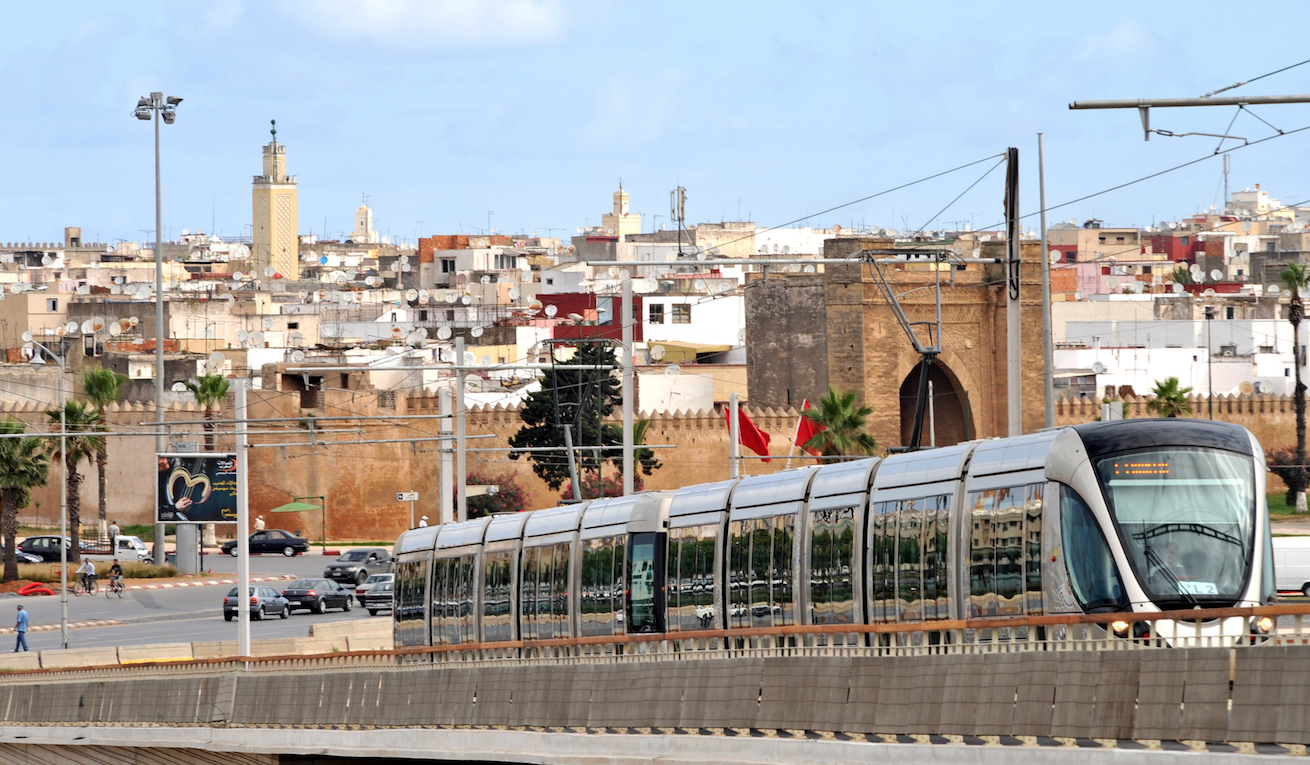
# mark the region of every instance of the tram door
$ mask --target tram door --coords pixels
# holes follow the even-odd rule
[[[665,585],[666,535],[658,532],[630,533],[626,564],[626,617],[628,634],[653,633],[665,633],[666,590]]]

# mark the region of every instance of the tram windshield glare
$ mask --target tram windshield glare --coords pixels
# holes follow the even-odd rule
[[[1117,455],[1097,461],[1097,473],[1132,565],[1149,598],[1163,609],[1229,605],[1240,600],[1252,560],[1254,515],[1254,481],[1250,457],[1212,449],[1168,448]]]

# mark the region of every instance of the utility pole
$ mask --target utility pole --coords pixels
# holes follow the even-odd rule
[[[1020,276],[1021,254],[1019,208],[1019,159],[1018,148],[1007,148],[1007,167],[1005,205],[1007,240],[1007,301],[1006,305],[1007,395],[1008,435],[1012,437],[1022,435],[1023,430],[1022,415]]]
[[[467,493],[466,430],[465,367],[467,363],[465,356],[465,339],[461,336],[455,339],[456,387],[454,397],[455,410],[456,462],[456,483],[457,498],[455,522],[467,520]]]
[[[730,454],[731,478],[738,478],[740,474],[740,445],[739,407],[738,394],[734,392],[730,394],[729,406]]]
[[[623,496],[629,496],[635,492],[634,404],[634,375],[633,342],[634,328],[632,280],[626,277],[622,282],[621,315],[623,354],[622,385],[622,427],[623,431],[622,454]]]
[[[439,391],[439,412],[441,416],[439,429],[443,437],[440,449],[440,524],[454,523],[454,491],[455,483],[452,439],[453,431],[451,419],[453,414],[452,391],[446,387]]]
[[[1052,325],[1051,282],[1050,284],[1051,266],[1047,237],[1044,177],[1043,134],[1038,132],[1039,188],[1040,220],[1040,241],[1042,264],[1042,309],[1045,428],[1054,428],[1053,340]]]

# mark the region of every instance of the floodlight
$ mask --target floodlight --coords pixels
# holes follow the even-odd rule
[[[169,106],[175,106],[179,104],[184,100],[180,97],[169,97],[165,100]]]

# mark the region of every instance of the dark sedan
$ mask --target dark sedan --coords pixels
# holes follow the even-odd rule
[[[17,550],[30,555],[35,556],[46,562],[58,562],[60,558],[60,537],[56,535],[40,535],[25,538],[22,543],[17,545]],[[65,548],[71,547],[67,537],[64,537],[64,544]]]
[[[346,552],[325,568],[324,576],[338,582],[355,585],[364,582],[373,574],[391,571],[391,554],[384,548],[357,548]]]
[[[290,557],[307,552],[309,548],[307,541],[285,530],[272,529],[257,531],[250,535],[249,540],[250,554],[280,554]],[[224,543],[221,548],[223,553],[237,557],[237,541],[233,540]]]
[[[383,582],[376,585],[363,595],[364,607],[374,616],[381,610],[393,610],[394,604],[393,582]]]
[[[291,610],[306,609],[319,614],[325,613],[328,608],[340,608],[344,611],[350,611],[352,607],[351,593],[333,581],[326,579],[293,580],[283,589],[282,594],[288,601]]]

